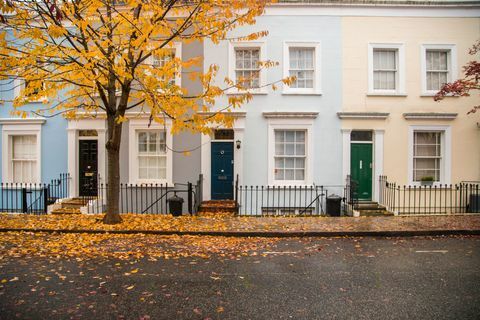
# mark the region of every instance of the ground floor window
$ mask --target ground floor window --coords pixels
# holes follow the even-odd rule
[[[36,135],[11,135],[11,165],[12,181],[20,183],[32,183],[37,181],[37,139]]]
[[[167,160],[166,139],[166,135],[165,131],[138,131],[138,178],[144,180],[165,180],[167,177]]]
[[[275,173],[274,178],[279,181],[305,181],[306,157],[306,130],[274,130],[275,137],[274,170]]]
[[[442,153],[442,132],[438,131],[415,131],[413,136],[414,140],[413,147],[413,181],[417,182],[430,177],[435,181],[441,181],[442,169],[441,171]]]

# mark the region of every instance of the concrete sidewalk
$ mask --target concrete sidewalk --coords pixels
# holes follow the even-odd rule
[[[100,221],[102,215],[33,216],[1,214],[0,219],[0,232],[14,231],[41,232],[90,233],[101,233],[124,234],[138,233],[168,235],[198,235],[252,237],[288,237],[311,236],[412,236],[461,234],[466,235],[480,235],[480,215],[419,216],[371,217],[230,217],[226,216],[194,217],[183,216],[178,218],[162,215],[122,215],[124,221],[117,225],[103,225]]]

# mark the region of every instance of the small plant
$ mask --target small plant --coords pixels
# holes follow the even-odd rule
[[[425,176],[420,179],[421,183],[421,185],[432,185],[435,180],[433,176]]]

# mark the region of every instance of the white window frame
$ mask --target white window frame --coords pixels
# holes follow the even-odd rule
[[[405,52],[403,43],[368,43],[368,91],[367,95],[394,96],[406,96],[405,87]],[[396,56],[397,68],[397,72],[395,90],[379,90],[374,89],[373,54],[375,49],[379,49],[396,50],[397,52]]]
[[[314,49],[314,71],[313,88],[292,88],[285,84],[283,84],[283,89],[282,94],[315,95],[322,95],[321,84],[321,42],[298,42],[286,41],[283,45],[283,77],[286,78],[290,76],[290,48],[305,48]]]
[[[22,90],[26,89],[25,88],[26,81],[23,79],[16,79],[13,81],[14,85],[14,98],[16,98],[20,96]],[[43,103],[47,101],[47,98],[43,96],[44,97],[39,97],[36,99],[32,99],[28,98],[28,103]]]
[[[182,51],[182,43],[180,42],[174,42],[171,47],[165,49],[169,49],[174,51],[175,57],[181,59],[183,62]],[[181,74],[182,70],[180,66],[175,76],[175,85],[179,87],[181,87]],[[147,63],[152,66],[153,66],[153,54],[147,59]]]
[[[36,136],[36,154],[37,168],[36,177],[30,183],[41,183],[41,171],[42,165],[41,161],[42,157],[41,152],[41,132],[42,124],[45,123],[45,119],[41,118],[36,118],[34,119],[0,119],[0,123],[2,126],[2,182],[7,183],[13,183],[13,171],[12,152],[13,150],[12,145],[13,141],[12,137],[22,135],[32,135]]]
[[[165,125],[156,122],[148,123],[150,122],[148,118],[140,118],[136,119],[130,119],[128,124],[129,146],[129,184],[148,184],[153,183],[173,185],[173,161],[172,146],[173,138],[171,132],[171,121],[167,119]],[[139,175],[138,132],[141,131],[166,131],[166,143],[167,147],[166,152],[166,160],[167,164],[166,175],[166,179],[140,179]]]
[[[311,185],[313,180],[313,125],[314,119],[305,118],[300,119],[276,118],[268,119],[268,182],[269,186],[302,186]],[[276,180],[274,171],[275,169],[275,130],[294,130],[305,131],[305,153],[306,157],[305,162],[305,180]]]
[[[266,43],[264,42],[258,42],[242,41],[234,42],[230,41],[228,49],[228,76],[231,81],[236,82],[236,78],[235,69],[236,61],[235,48],[258,48],[260,51],[259,60],[263,62],[267,60]],[[267,76],[266,69],[261,69],[259,77],[259,88],[253,89],[249,89],[248,92],[255,94],[267,94],[267,89],[265,86],[267,83]],[[240,90],[236,88],[230,88],[227,92],[227,94],[241,94],[246,92],[244,90]]]
[[[427,75],[426,64],[427,66],[426,56],[427,50],[431,50],[448,51],[447,55],[448,57],[448,69],[447,82],[452,82],[456,80],[458,76],[457,72],[457,52],[455,44],[422,44],[420,49],[421,59],[421,96],[433,96],[439,91],[435,90],[427,90]]]
[[[411,185],[421,186],[421,182],[417,181],[413,181],[414,155],[414,132],[422,131],[429,132],[437,131],[442,133],[441,136],[441,146],[440,181],[434,182],[434,185],[449,184],[451,183],[451,152],[452,148],[451,143],[451,126],[443,126],[427,125],[425,126],[409,126],[408,149],[408,183]]]

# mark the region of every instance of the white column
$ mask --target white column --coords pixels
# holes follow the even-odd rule
[[[373,198],[375,201],[379,201],[379,177],[383,175],[384,157],[384,130],[374,130],[374,189]]]
[[[342,148],[343,152],[342,156],[343,170],[343,179],[345,184],[345,180],[350,173],[351,152],[351,148],[350,144],[351,144],[350,138],[351,134],[351,129],[342,129]]]
[[[98,139],[97,145],[98,151],[97,149],[98,155],[98,173],[100,176],[100,183],[105,183],[107,182],[106,169],[106,163],[107,165],[106,156],[106,150],[105,146],[106,142],[106,130],[104,129],[97,129]]]
[[[74,197],[78,196],[78,192],[77,188],[78,184],[77,159],[77,135],[78,133],[76,129],[67,129],[68,157],[68,171],[71,177],[69,189],[70,197]]]
[[[209,135],[201,134],[201,171],[203,175],[203,200],[209,200],[211,196],[211,143],[211,138]]]
[[[234,172],[233,183],[235,183],[237,175],[238,175],[239,179],[239,184],[241,184],[243,179],[243,150],[245,146],[244,141],[244,131],[243,127],[238,129],[234,129]],[[240,149],[237,149],[236,142],[238,139],[241,143]]]

